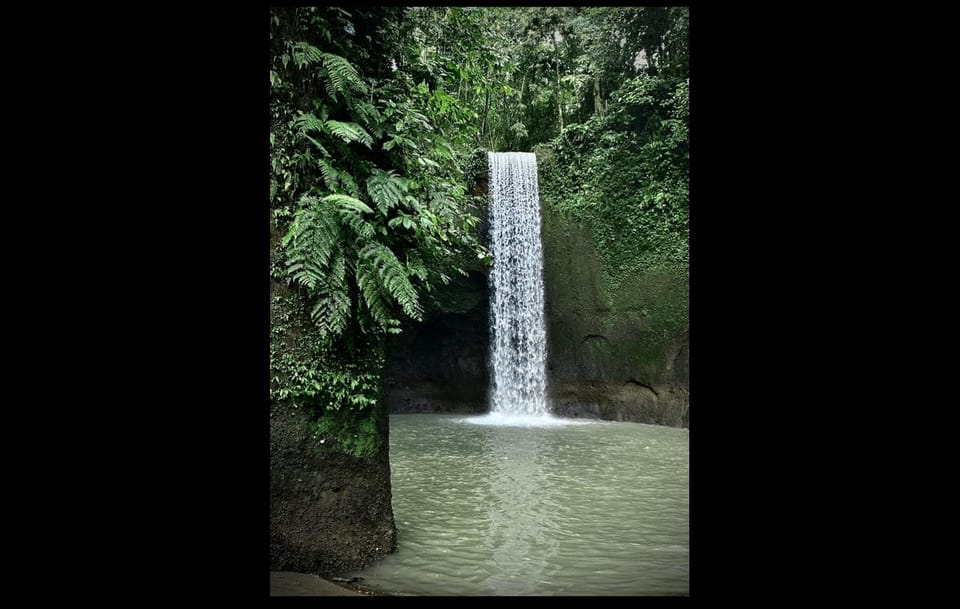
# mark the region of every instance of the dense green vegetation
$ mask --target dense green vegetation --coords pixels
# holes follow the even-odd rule
[[[301,7],[270,9],[271,273],[274,285],[271,307],[271,401],[314,409],[319,439],[357,456],[374,454],[378,448],[375,422],[383,418],[381,377],[386,334],[399,332],[402,318],[421,320],[435,292],[458,274],[491,261],[478,233],[480,201],[468,194],[470,175],[482,150],[536,150],[540,163],[544,205],[591,228],[613,301],[619,284],[636,274],[668,269],[685,274],[688,253],[688,115],[687,10],[682,8],[518,8]],[[671,318],[683,322],[685,307]]]

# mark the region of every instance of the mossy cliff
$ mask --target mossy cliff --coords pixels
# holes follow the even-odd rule
[[[565,416],[581,416],[679,426],[687,426],[689,397],[687,302],[688,298],[688,273],[683,266],[636,272],[615,283],[597,253],[590,228],[552,210],[549,201],[542,201],[544,261],[548,347],[548,388],[554,413]]]

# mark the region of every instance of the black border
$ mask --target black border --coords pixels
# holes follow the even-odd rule
[[[152,405],[135,425],[157,441],[149,456],[156,487],[145,525],[162,531],[141,568],[161,576],[165,584],[219,597],[266,598],[268,591],[268,213],[266,209],[268,158],[267,104],[268,8],[261,7],[155,9],[138,13],[136,41],[151,54],[135,75],[137,95],[120,100],[135,106],[149,136],[142,162],[153,166],[153,179],[136,183],[142,198],[121,208],[145,206],[131,216],[151,226],[150,252],[166,271],[146,288],[152,307],[137,323],[152,326],[158,340],[147,345],[149,387],[163,387],[160,404],[150,389],[139,389]],[[812,484],[805,464],[791,465],[790,439],[799,434],[816,365],[803,351],[808,321],[790,306],[800,291],[816,289],[793,256],[795,226],[806,227],[795,195],[799,178],[793,168],[810,150],[801,146],[801,128],[792,123],[810,100],[790,105],[810,39],[791,12],[696,5],[691,10],[691,599],[781,594],[797,566],[802,538],[812,528],[795,506]]]

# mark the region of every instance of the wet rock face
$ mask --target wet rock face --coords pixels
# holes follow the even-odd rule
[[[429,413],[433,412],[478,413],[487,411],[489,380],[488,362],[489,316],[485,277],[479,274],[468,283],[476,298],[474,303],[466,301],[461,310],[434,313],[421,324],[411,325],[393,339],[388,349],[389,359],[387,368],[388,402],[391,413]]]
[[[666,270],[635,276],[605,297],[602,268],[589,231],[545,208],[543,215],[544,266],[548,347],[548,392],[554,413],[561,416],[594,418],[687,427],[689,409],[688,334],[685,325],[673,320],[686,318],[686,277]]]
[[[668,341],[654,340],[646,334],[642,319],[611,311],[588,314],[570,315],[554,311],[553,315],[548,314],[549,357],[548,362],[548,392],[554,413],[560,416],[594,418],[683,427],[687,426],[689,402],[689,379],[686,335]]]
[[[311,436],[309,420],[300,410],[274,408],[270,420],[270,515],[270,569],[274,571],[292,571],[330,576],[361,569],[396,549],[397,537],[391,503],[390,473],[386,440],[378,456],[361,460],[318,446]]]
[[[641,316],[635,312],[603,310],[582,295],[596,289],[587,282],[577,285],[568,284],[556,290],[547,285],[548,395],[553,412],[558,415],[676,426],[688,426],[689,380],[686,333],[668,340],[651,338]],[[462,312],[437,313],[419,324],[409,326],[390,344],[388,368],[390,413],[481,413],[489,411],[489,316],[486,286],[477,279],[472,280],[477,302]],[[570,291],[575,288],[581,293],[571,299]],[[588,305],[584,309],[573,307],[573,303]]]
[[[688,389],[668,386],[659,386],[649,387],[629,381],[619,386],[611,383],[606,385],[572,384],[557,386],[552,393],[554,413],[560,416],[576,418],[592,418],[621,421],[629,421],[678,427],[688,427],[689,395]]]

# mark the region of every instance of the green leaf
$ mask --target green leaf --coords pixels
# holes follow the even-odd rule
[[[378,169],[374,169],[370,178],[367,182],[368,193],[383,216],[387,215],[388,211],[398,205],[407,190],[407,185],[403,179],[395,175],[392,170],[385,172]]]
[[[321,173],[325,184],[329,189],[334,190],[339,183],[341,173],[334,169],[330,163],[322,158],[319,162]]]
[[[362,144],[368,148],[372,147],[373,140],[369,133],[356,123],[331,120],[326,120],[325,125],[329,132],[341,138],[345,143],[358,142]]]
[[[341,194],[334,194],[323,197],[321,200],[325,203],[338,205],[343,209],[345,209],[361,213],[371,213],[374,211],[362,201],[353,197]]]
[[[417,320],[422,319],[422,310],[416,290],[410,282],[406,268],[386,246],[375,242],[369,244],[360,251],[360,257],[373,266],[381,283],[390,297],[400,305],[405,314]]]
[[[317,147],[323,155],[325,157],[330,157],[330,154],[325,148],[322,144],[312,137],[308,135],[304,134],[304,137],[307,139]]]
[[[323,54],[319,49],[306,42],[301,41],[293,44],[291,52],[294,62],[300,69],[308,66],[313,63],[317,63],[322,60]]]
[[[367,88],[356,69],[343,57],[329,53],[321,53],[325,75],[325,86],[329,95],[335,100],[337,92],[348,95],[352,93],[367,94]]]

